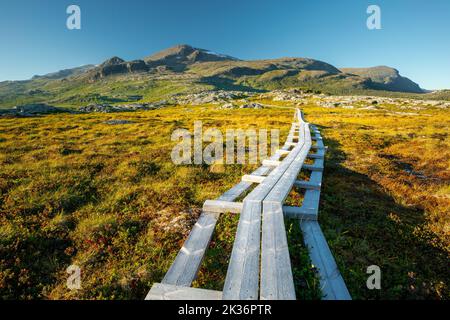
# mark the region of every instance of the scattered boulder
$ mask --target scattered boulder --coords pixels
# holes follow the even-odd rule
[[[16,106],[10,109],[6,109],[0,110],[0,115],[4,116],[21,117],[30,117],[38,115],[44,115],[48,114],[68,112],[73,112],[63,108],[56,107],[41,103],[35,103],[33,104],[28,104]]]
[[[174,96],[173,98],[176,104],[188,104],[192,105],[213,104],[220,104],[227,103],[231,100],[241,99],[252,95],[252,93],[236,91],[230,91],[219,90],[215,91],[204,91],[196,93],[186,95]]]
[[[221,109],[234,109],[235,107],[233,103],[227,103],[225,104],[218,108]]]
[[[62,111],[61,109],[45,104],[41,104],[37,103],[39,104],[30,104],[17,106],[13,108],[13,109],[17,111],[17,113],[24,114],[45,114],[54,113]]]
[[[242,105],[238,108],[243,109],[262,109],[263,107],[264,106],[258,103],[253,103],[255,102],[251,103],[250,103]]]
[[[109,120],[104,122],[105,124],[112,125],[117,125],[130,124],[134,123],[133,121],[125,120],[120,120],[112,119],[114,120]]]
[[[104,113],[114,112],[115,111],[113,106],[109,105],[95,104],[91,104],[91,105],[80,107],[79,110],[81,112],[91,113],[95,112]]]
[[[167,105],[169,103],[164,100],[159,102],[151,103],[134,103],[114,106],[109,104],[92,104],[87,106],[83,106],[79,108],[79,112],[90,113],[101,113],[124,112],[141,111],[148,110],[152,110],[159,109]]]

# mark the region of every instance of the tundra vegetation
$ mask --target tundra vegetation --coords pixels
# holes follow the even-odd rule
[[[353,298],[358,299],[449,299],[450,207],[450,144],[448,135],[450,120],[448,109],[426,106],[379,102],[369,106],[326,106],[315,96],[296,101],[275,101],[268,94],[249,98],[253,102],[272,105],[263,109],[224,109],[212,104],[193,105],[176,105],[154,110],[121,113],[53,114],[41,117],[0,118],[0,298],[5,299],[143,299],[153,283],[161,281],[196,220],[203,202],[217,197],[254,169],[255,165],[225,165],[218,162],[211,165],[173,165],[170,156],[174,143],[170,134],[176,129],[184,128],[192,131],[195,119],[203,121],[203,126],[225,129],[280,129],[280,140],[284,141],[292,120],[292,109],[284,108],[300,104],[308,121],[318,126],[328,147],[319,215],[322,228]],[[221,290],[239,216],[223,213],[194,286]],[[317,299],[321,297],[318,279],[308,257],[297,222],[289,220],[286,225],[298,299]],[[367,266],[379,265],[382,272],[382,290],[366,289]],[[72,264],[81,266],[81,290],[68,290],[66,268]],[[298,206],[302,200],[302,191],[293,190],[286,202]]]

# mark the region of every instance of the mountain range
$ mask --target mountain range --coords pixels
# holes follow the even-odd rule
[[[308,58],[286,58],[246,61],[226,55],[186,45],[179,45],[138,60],[128,61],[118,57],[113,57],[99,65],[88,65],[35,77],[25,81],[10,81],[0,82],[0,106],[5,107],[25,103],[47,103],[71,106],[78,106],[91,103],[114,103],[134,101],[154,101],[171,95],[196,91],[217,89],[251,91],[262,91],[285,88],[297,87],[334,94],[343,94],[383,92],[394,92],[416,94],[426,93],[418,84],[407,78],[400,75],[399,71],[391,67],[381,66],[370,68],[343,68],[339,69],[328,63]]]

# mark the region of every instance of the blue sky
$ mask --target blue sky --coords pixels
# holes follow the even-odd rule
[[[0,0],[0,81],[26,79],[36,74],[42,74],[90,63],[97,64],[112,56],[119,56],[127,60],[141,58],[160,50],[177,44],[184,43],[245,59],[258,59],[290,56],[309,57],[325,61],[339,67],[360,67],[387,65],[399,69],[401,73],[428,89],[450,88],[450,0],[344,0],[340,1],[324,0],[308,1],[304,0],[128,0]],[[382,11],[382,30],[368,30],[366,26],[366,10],[369,4],[378,4]],[[80,5],[82,12],[82,29],[70,31],[66,27],[66,8],[71,4]]]

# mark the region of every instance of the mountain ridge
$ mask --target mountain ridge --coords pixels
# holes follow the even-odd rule
[[[362,77],[366,77],[371,79],[375,83],[380,85],[380,89],[384,90],[389,89],[393,91],[400,91],[405,90],[408,92],[420,93],[425,91],[418,84],[407,78],[400,75],[400,73],[397,69],[386,66],[374,66],[376,67],[358,68],[341,68],[340,70],[344,72],[344,73],[355,74]]]
[[[370,91],[419,94],[424,94],[424,90],[416,83],[400,74],[398,70],[390,67],[382,66],[367,68],[338,68],[326,62],[309,58],[291,57],[257,60],[244,60],[187,45],[178,45],[142,58],[130,61],[114,56],[97,65],[89,65],[60,71],[41,76],[36,76],[29,80],[0,82],[0,106],[11,106],[17,103],[56,103],[71,105],[102,102],[112,103],[129,101],[129,97],[141,96],[146,102],[168,95],[195,90],[217,90],[263,91],[287,88],[302,88],[334,94],[350,94],[356,92],[362,93]]]

